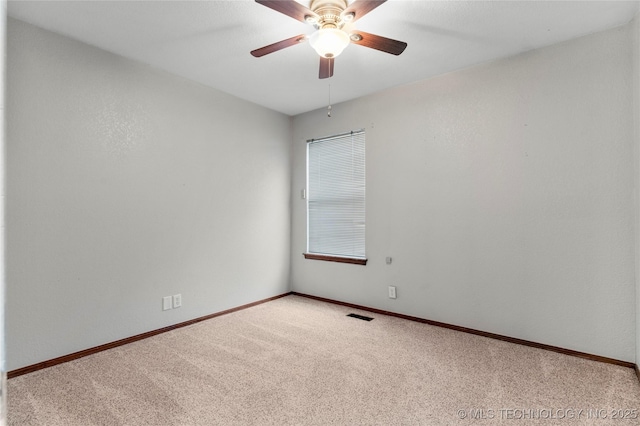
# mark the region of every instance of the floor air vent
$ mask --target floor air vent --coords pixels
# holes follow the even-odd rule
[[[351,317],[363,320],[365,321],[369,321],[373,320],[373,318],[356,314],[352,313],[351,313],[346,316]]]

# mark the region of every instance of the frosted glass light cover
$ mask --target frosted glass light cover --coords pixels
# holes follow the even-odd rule
[[[321,29],[312,34],[309,40],[310,44],[320,56],[327,58],[333,58],[338,56],[346,47],[350,42],[349,36],[344,31],[333,28],[328,29]]]

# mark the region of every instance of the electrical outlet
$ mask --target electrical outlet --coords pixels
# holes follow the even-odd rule
[[[172,309],[172,297],[170,296],[166,296],[164,297],[163,298],[163,303],[162,307],[163,311],[169,310]]]
[[[174,308],[178,308],[182,306],[181,294],[178,294],[173,296],[173,306]]]
[[[389,298],[394,299],[396,299],[396,287],[394,286],[389,286],[388,289],[388,294]]]

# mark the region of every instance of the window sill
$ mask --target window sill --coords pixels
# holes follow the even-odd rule
[[[362,265],[366,265],[368,259],[355,258],[324,255],[307,253],[303,253],[305,259],[319,260],[326,261],[345,263]]]

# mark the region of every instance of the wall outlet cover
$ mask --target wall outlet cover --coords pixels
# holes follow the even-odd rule
[[[396,297],[396,287],[394,286],[389,286],[388,288],[388,292],[389,298],[395,299]]]
[[[163,302],[162,307],[163,311],[164,311],[172,309],[172,297],[170,296],[166,296],[162,298]]]

